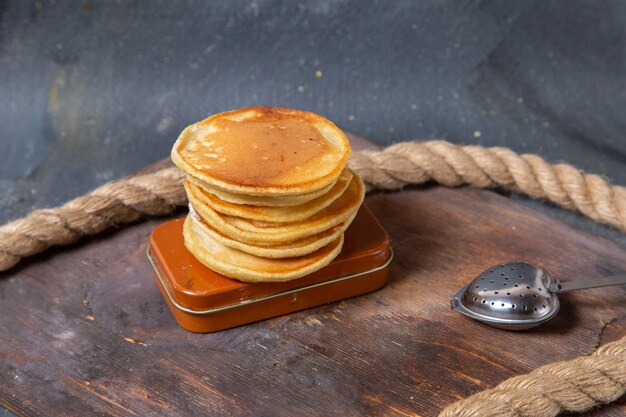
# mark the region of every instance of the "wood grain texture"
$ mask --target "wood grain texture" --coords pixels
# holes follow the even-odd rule
[[[154,219],[34,258],[0,278],[0,404],[19,415],[112,416],[272,415],[433,416],[446,404],[547,363],[590,353],[599,345],[626,335],[626,289],[620,286],[561,295],[562,309],[555,320],[530,332],[516,333],[493,329],[467,319],[449,308],[449,300],[455,291],[493,263],[519,258],[544,266],[561,280],[589,279],[626,272],[626,250],[608,241],[582,233],[489,191],[426,186],[393,193],[373,193],[365,201],[391,235],[395,256],[388,286],[375,293],[214,334],[200,335],[187,332],[177,326],[156,286],[145,253],[149,232],[163,219]],[[623,416],[626,412],[624,400],[588,415]],[[365,144],[353,138],[356,148]]]

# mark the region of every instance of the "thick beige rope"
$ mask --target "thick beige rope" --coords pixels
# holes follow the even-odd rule
[[[626,387],[626,338],[607,344],[598,349],[592,355],[580,357],[569,361],[552,363],[541,367],[526,375],[517,376],[506,380],[493,389],[480,392],[466,399],[451,404],[440,413],[439,417],[552,417],[563,411],[578,412],[588,410],[600,404],[614,401],[624,394]]]
[[[397,189],[409,184],[417,184],[432,181],[451,187],[468,184],[480,188],[499,187],[524,193],[533,198],[545,199],[565,208],[576,210],[593,219],[626,231],[626,188],[611,185],[599,176],[584,173],[568,164],[549,164],[537,155],[520,155],[506,148],[485,148],[477,146],[459,146],[443,141],[403,142],[384,149],[354,152],[348,165],[363,178],[369,189]],[[57,208],[34,211],[26,217],[0,227],[0,271],[9,269],[23,258],[43,251],[52,246],[72,243],[84,236],[93,235],[116,225],[134,221],[145,215],[164,215],[188,203],[182,185],[183,173],[174,167],[156,172],[106,184]],[[538,416],[553,416],[562,411],[584,411],[598,404],[612,401],[624,394],[626,383],[626,338],[600,348],[594,355],[544,366],[527,375],[515,377],[505,381],[492,390],[488,390],[451,405],[442,412],[441,417]]]
[[[367,150],[354,153],[347,164],[362,177],[369,189],[397,189],[409,184],[419,184],[430,181],[452,187],[466,184],[480,188],[499,187],[524,193],[534,198],[546,199],[562,207],[576,210],[593,219],[626,231],[626,188],[611,185],[598,175],[586,174],[568,164],[551,165],[537,155],[520,155],[506,148],[487,148],[476,146],[458,146],[445,141],[436,140],[424,142],[402,142],[381,150]],[[183,173],[174,167],[157,172],[105,184],[86,195],[72,200],[60,207],[34,211],[26,217],[0,226],[0,271],[9,269],[25,257],[39,253],[51,246],[73,243],[81,237],[98,233],[115,225],[135,221],[143,215],[163,215],[187,203],[182,184]]]
[[[170,213],[178,206],[187,204],[187,198],[182,185],[184,174],[176,168],[167,168],[152,174],[143,175],[104,184],[88,194],[72,200],[57,208],[37,210],[31,213],[27,217],[13,221],[0,227],[0,272],[9,269],[18,263],[22,258],[39,253],[54,245],[70,244],[84,236],[93,235],[119,224],[135,221],[145,215],[164,215]]]
[[[424,143],[410,142],[399,143],[382,150],[368,150],[354,153],[349,162],[349,167],[361,175],[370,189],[396,189],[408,184],[418,184],[431,181],[450,187],[469,185],[480,188],[500,187],[526,194],[532,198],[545,199],[564,208],[575,210],[599,222],[611,225],[626,232],[626,188],[611,185],[598,175],[587,174],[568,164],[550,164],[537,155],[528,154],[520,155],[507,148],[471,146],[458,146],[445,141],[429,141]]]

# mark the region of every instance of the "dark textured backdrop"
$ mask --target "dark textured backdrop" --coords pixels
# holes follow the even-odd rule
[[[327,116],[343,128],[385,144],[406,139],[444,138],[454,142],[509,146],[517,151],[539,153],[553,161],[564,160],[626,185],[626,1],[396,1],[212,1],[0,1],[0,216],[0,222],[25,214],[33,208],[57,204],[168,155],[172,143],[183,127],[212,113],[248,105],[261,104],[308,109]],[[556,214],[588,228],[595,226],[551,209]],[[619,234],[597,227],[597,231],[619,240]]]
[[[564,160],[626,185],[626,1],[398,1],[394,2],[340,1],[291,2],[285,1],[142,2],[134,1],[0,1],[0,222],[23,215],[34,208],[59,204],[102,183],[121,176],[168,155],[172,143],[183,127],[212,113],[248,105],[261,104],[307,109],[323,114],[347,130],[369,137],[382,144],[414,138],[443,138],[460,143],[507,146],[521,152],[537,152],[554,161]],[[617,232],[547,206],[520,199],[567,221],[626,244],[626,239]]]

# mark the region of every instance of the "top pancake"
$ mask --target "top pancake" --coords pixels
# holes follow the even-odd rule
[[[218,114],[184,128],[172,150],[172,161],[189,175],[211,186],[228,192],[257,196],[293,196],[315,192],[335,182],[342,170],[350,153],[350,147],[347,138],[333,123],[322,117],[310,112],[270,107],[251,107]]]

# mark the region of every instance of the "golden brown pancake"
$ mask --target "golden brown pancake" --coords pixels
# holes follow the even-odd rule
[[[336,181],[314,192],[292,196],[259,196],[240,194],[225,191],[211,186],[189,175],[188,174],[187,180],[223,201],[235,204],[242,204],[267,207],[292,206],[303,204],[316,198],[328,192],[334,186]]]
[[[343,233],[334,241],[312,253],[304,256],[278,259],[273,259],[252,255],[224,245],[212,238],[202,229],[197,227],[197,223],[191,220],[193,214],[189,214],[185,221],[183,231],[185,246],[199,261],[211,269],[227,277],[234,278],[246,282],[273,282],[286,281],[301,277],[322,268],[338,255],[343,244]]]
[[[215,230],[210,226],[196,213],[192,213],[191,218],[195,228],[200,229],[214,240],[226,246],[257,256],[269,258],[282,258],[303,256],[309,254],[334,241],[343,233],[348,226],[350,222],[344,222],[312,236],[297,240],[284,243],[259,243],[252,245],[238,241],[222,234]]]
[[[223,235],[230,237],[238,241],[254,245],[261,243],[284,243],[314,235],[346,221],[351,222],[364,198],[365,188],[359,176],[354,174],[349,185],[342,195],[330,205],[308,219],[296,222],[286,223],[265,223],[260,226],[255,222],[245,219],[220,214],[201,202],[196,196],[186,182],[185,186],[190,203],[190,210],[194,210],[214,229]]]
[[[293,196],[315,192],[336,181],[342,171],[350,153],[349,143],[345,135],[329,120],[310,112],[268,107],[251,107],[213,115],[205,120],[191,125],[185,128],[174,145],[171,156],[174,163],[188,174],[212,187],[232,193],[260,196]]]
[[[226,202],[211,194],[194,184],[186,184],[201,203],[222,214],[249,219],[273,222],[292,222],[304,220],[312,216],[324,208],[330,205],[338,198],[342,195],[350,183],[353,175],[349,169],[344,169],[334,186],[325,194],[301,205],[294,206],[276,207],[264,207],[249,205],[243,205]]]

